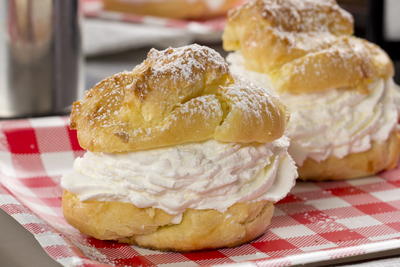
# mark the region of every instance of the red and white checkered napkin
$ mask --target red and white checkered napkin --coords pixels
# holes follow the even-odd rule
[[[277,205],[271,227],[265,235],[250,243],[234,248],[188,253],[169,253],[149,250],[127,245],[96,240],[80,234],[64,221],[60,207],[61,188],[59,186],[60,175],[71,170],[73,159],[83,153],[78,144],[75,132],[67,128],[67,119],[63,117],[52,117],[35,119],[0,122],[0,178],[3,186],[0,190],[0,207],[13,217],[34,235],[45,251],[53,258],[62,264],[70,266],[107,266],[111,265],[176,266],[187,266],[210,265],[251,261],[262,265],[281,266],[314,262],[392,249],[400,247],[400,169],[384,173],[379,176],[344,182],[298,183],[291,194]]]
[[[226,21],[225,17],[220,17],[204,20],[184,20],[163,18],[159,17],[136,15],[132,14],[109,11],[103,9],[102,0],[81,0],[82,8],[83,12],[86,17],[97,18],[143,24],[155,25],[165,27],[184,29],[191,33],[204,34],[218,33],[222,33]]]

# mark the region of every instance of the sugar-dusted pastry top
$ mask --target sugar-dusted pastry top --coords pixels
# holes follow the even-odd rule
[[[288,119],[283,105],[275,98],[269,95],[262,89],[233,79],[223,58],[212,49],[197,45],[193,45],[175,49],[171,48],[161,51],[151,49],[146,60],[131,71],[117,74],[102,81],[88,91],[83,99],[74,103],[71,118],[71,127],[77,129],[80,145],[89,151],[114,153],[135,151],[214,139],[222,142],[245,143],[257,142],[261,143],[270,142],[282,136]]]
[[[225,50],[240,51],[245,59],[245,64],[247,69],[268,74],[274,86],[282,92],[297,93],[315,92],[335,88],[353,89],[365,91],[367,84],[379,78],[387,79],[393,75],[393,67],[390,58],[379,47],[364,40],[353,37],[353,20],[350,14],[339,7],[335,0],[251,0],[246,4],[230,12],[227,25],[223,37]]]
[[[309,93],[321,91],[337,88],[347,90],[358,90],[365,93],[368,93],[368,84],[378,79],[387,79],[393,76],[394,72],[392,63],[388,56],[377,46],[365,40],[350,36],[346,36],[339,39],[330,47],[314,52],[308,54],[285,64],[280,68],[272,72],[270,76],[273,81],[275,86],[282,92],[299,93]]]

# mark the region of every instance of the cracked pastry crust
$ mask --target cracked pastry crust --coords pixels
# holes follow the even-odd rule
[[[228,20],[223,37],[224,49],[228,51],[240,51],[244,57],[246,68],[250,70],[268,74],[277,91],[295,94],[308,93],[340,88],[366,92],[366,87],[370,82],[379,78],[387,79],[394,75],[393,64],[385,52],[377,46],[364,40],[352,36],[353,32],[353,20],[350,14],[338,6],[335,0],[251,0],[246,4],[231,11],[228,16]]]
[[[181,19],[197,19],[206,18],[224,15],[231,8],[238,4],[242,0],[166,0],[162,1],[158,0],[131,1],[121,0],[104,0],[104,9],[106,10],[143,15]]]
[[[74,102],[71,115],[71,128],[77,129],[79,143],[83,148],[93,152],[103,152],[112,153],[129,152],[213,139],[223,142],[248,143],[257,142],[261,143],[270,142],[282,136],[288,119],[285,108],[277,98],[271,96],[262,89],[233,79],[223,58],[215,51],[203,46],[194,45],[185,47],[160,51],[153,49],[149,52],[147,59],[131,71],[117,74],[102,81],[87,92],[83,100]]]
[[[129,203],[115,202],[88,201],[82,202],[72,193],[64,190],[63,201],[63,209],[65,218],[70,224],[84,233],[102,240],[116,240],[120,242],[133,244],[154,249],[174,251],[190,251],[202,249],[210,249],[224,247],[232,247],[252,240],[261,235],[269,225],[272,217],[274,208],[273,203],[266,201],[247,203],[237,203],[230,207],[223,213],[216,210],[200,210],[188,209],[184,212],[182,220],[179,224],[172,224],[173,216],[159,209],[147,208],[140,209]]]

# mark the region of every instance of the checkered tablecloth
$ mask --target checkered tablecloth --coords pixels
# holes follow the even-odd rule
[[[59,185],[60,175],[71,169],[74,158],[84,153],[76,140],[76,133],[68,128],[65,116],[0,122],[0,180],[2,184],[0,188],[0,207],[32,233],[46,252],[59,263],[68,266],[108,266],[112,265],[173,266],[192,266],[247,262],[251,262],[265,266],[286,266],[320,261],[400,248],[400,168],[377,176],[345,182],[299,182],[289,196],[278,203],[271,226],[266,234],[250,243],[234,248],[188,253],[170,253],[155,251],[113,242],[100,241],[83,235],[68,225],[63,218],[60,206],[61,189]]]

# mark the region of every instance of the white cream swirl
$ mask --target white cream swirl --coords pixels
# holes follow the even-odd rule
[[[140,208],[155,207],[163,210],[170,214],[181,214],[186,208],[199,209],[213,209],[224,211],[236,202],[267,200],[275,202],[286,196],[294,184],[297,174],[295,164],[287,152],[289,141],[285,136],[271,143],[247,145],[243,144],[223,143],[212,140],[201,143],[187,144],[164,148],[121,154],[92,153],[88,152],[81,158],[76,159],[74,166],[74,171],[63,176],[61,182],[62,187],[78,195],[80,200],[119,201],[131,203]]]
[[[285,93],[279,95],[284,104],[288,107],[291,114],[287,135],[291,138],[291,145],[289,151],[295,160],[297,164],[301,166],[306,158],[311,158],[319,162],[324,160],[331,156],[342,158],[349,154],[361,152],[369,150],[373,141],[384,142],[398,125],[399,112],[398,107],[400,96],[392,80],[377,79],[369,85],[369,94],[364,94],[354,90],[345,90],[333,89],[318,93],[296,94]],[[244,77],[262,87],[267,88],[277,94],[276,90],[272,87],[267,75],[246,70],[240,53],[236,52],[228,56],[232,72],[239,76]]]

